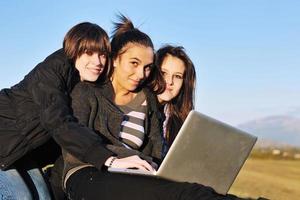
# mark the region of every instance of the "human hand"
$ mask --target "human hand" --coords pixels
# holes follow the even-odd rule
[[[135,155],[133,156],[131,156],[123,158],[116,158],[111,164],[111,162],[114,157],[111,157],[106,160],[105,165],[108,166],[115,168],[136,168],[142,170],[153,172],[156,170],[146,161],[142,159],[139,156]]]

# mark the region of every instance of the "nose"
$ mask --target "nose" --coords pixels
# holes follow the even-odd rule
[[[167,75],[166,77],[165,75],[165,80],[167,84],[172,85],[173,83],[173,76],[171,75]]]
[[[98,65],[96,66],[103,67],[105,65],[106,61],[106,56],[102,54],[100,55],[96,53],[95,54],[94,53],[92,57],[93,59],[93,64]]]
[[[105,66],[106,62],[106,55],[102,54],[99,56],[99,60],[100,64],[99,62],[100,66]]]
[[[144,68],[143,66],[140,66],[136,68],[136,75],[139,80],[142,80],[143,79],[145,75]]]

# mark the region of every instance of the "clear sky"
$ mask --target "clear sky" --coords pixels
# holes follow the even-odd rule
[[[35,0],[11,0],[0,2],[0,88],[9,87],[20,81],[33,67],[51,53],[60,47],[64,36],[68,29],[79,22],[90,21],[99,24],[110,34],[112,29],[112,21],[116,20],[115,14],[120,12],[132,19],[133,23],[152,38],[156,49],[167,43],[184,46],[194,63],[197,69],[196,109],[204,113],[233,125],[237,125],[246,121],[274,115],[287,115],[300,117],[300,1],[296,0],[199,0],[143,1],[139,0],[115,1],[86,0],[79,1]]]

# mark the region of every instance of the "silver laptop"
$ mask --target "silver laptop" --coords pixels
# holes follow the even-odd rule
[[[132,169],[123,169],[109,168],[109,172],[127,173],[158,176],[166,179],[183,182],[194,182],[212,187],[217,192],[221,194],[226,194],[231,186],[245,161],[249,155],[257,139],[256,137],[195,111],[191,111],[185,121],[173,143],[161,165],[155,173]]]

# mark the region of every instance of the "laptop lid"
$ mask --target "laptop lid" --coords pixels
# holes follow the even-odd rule
[[[217,193],[226,194],[235,179],[243,164],[249,155],[257,139],[256,137],[219,121],[209,117],[196,111],[191,111],[180,130],[169,151],[162,163],[157,173],[158,176],[168,179],[178,181],[196,182],[214,188]]]

